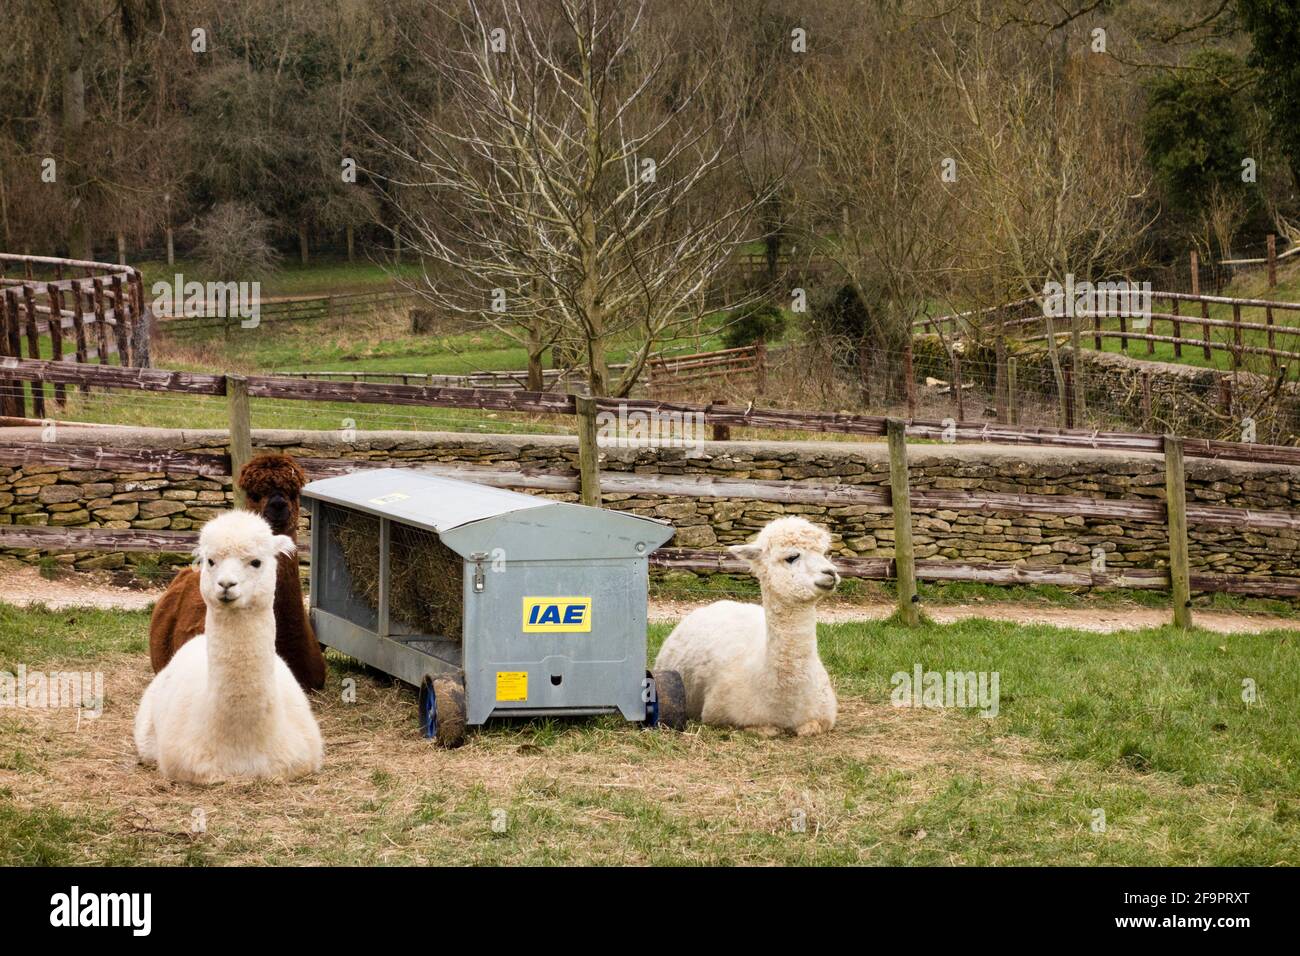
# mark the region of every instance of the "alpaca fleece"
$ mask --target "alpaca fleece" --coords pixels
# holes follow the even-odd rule
[[[688,716],[712,725],[746,728],[768,735],[789,731],[803,736],[832,730],[837,716],[837,699],[817,650],[816,604],[837,585],[840,577],[825,555],[832,540],[825,530],[799,517],[785,517],[769,523],[752,543],[729,549],[747,562],[762,586],[763,607],[731,601],[717,602],[689,613],[665,640],[654,667],[678,671],[684,683]]]
[[[326,663],[305,610],[296,553],[278,555],[274,610],[276,618],[276,649],[304,689],[320,689],[325,685]],[[301,509],[299,491],[306,482],[306,474],[290,455],[268,454],[251,459],[241,471],[237,482],[248,498],[248,509],[261,515],[278,535],[295,536]],[[161,671],[185,643],[203,632],[206,610],[199,588],[199,572],[192,567],[179,571],[153,609],[150,625],[150,657],[155,674]]]
[[[203,784],[234,779],[289,779],[319,770],[323,759],[323,741],[305,694],[285,662],[276,653],[274,601],[278,565],[275,558],[294,549],[293,539],[273,534],[267,522],[251,512],[233,511],[214,519],[204,526],[196,553],[200,563],[199,588],[207,609],[203,633],[184,645],[147,687],[135,717],[134,738],[140,759],[170,780]]]

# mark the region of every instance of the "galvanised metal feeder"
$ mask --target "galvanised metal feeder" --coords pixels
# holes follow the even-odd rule
[[[419,688],[422,732],[449,747],[463,742],[466,725],[479,726],[492,717],[573,716],[620,713],[628,720],[679,728],[684,722],[684,691],[676,673],[650,675],[646,668],[646,622],[649,554],[672,537],[673,527],[648,518],[537,497],[405,469],[375,469],[311,482],[301,491],[311,508],[310,607],[315,634],[322,643]]]

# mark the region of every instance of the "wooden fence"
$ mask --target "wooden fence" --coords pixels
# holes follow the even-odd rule
[[[327,295],[266,298],[258,301],[259,323],[296,322],[331,319],[369,313],[383,309],[401,307],[417,301],[418,295],[413,291],[398,289],[378,290]],[[160,319],[160,328],[169,334],[181,335],[220,332],[228,333],[239,326],[241,318],[235,315],[201,315],[197,316],[178,316]]]
[[[1176,623],[1189,623],[1191,590],[1300,597],[1300,577],[1191,574],[1187,554],[1187,522],[1245,529],[1300,529],[1300,513],[1186,504],[1183,456],[1300,465],[1300,449],[1125,433],[1075,432],[959,423],[955,430],[936,423],[826,413],[582,397],[574,395],[408,385],[333,382],[87,366],[7,358],[0,361],[0,381],[44,381],[87,386],[227,397],[231,412],[232,455],[42,443],[5,444],[0,438],[0,467],[51,465],[82,470],[161,471],[207,475],[234,475],[252,452],[249,397],[493,409],[536,414],[577,415],[580,450],[578,476],[540,471],[425,465],[419,467],[497,486],[546,491],[577,491],[584,500],[599,503],[602,492],[728,498],[861,506],[895,515],[897,553],[894,559],[856,559],[839,562],[846,575],[899,582],[900,612],[913,617],[916,579],[1171,589]],[[889,437],[890,489],[831,484],[599,472],[595,415],[621,409],[663,414],[699,414],[707,425],[808,430]],[[942,561],[914,561],[910,546],[911,509],[915,508],[1081,516],[1166,523],[1169,530],[1170,572],[1149,569],[1105,571],[1079,568],[1035,569]],[[910,489],[905,438],[1100,448],[1163,453],[1166,463],[1166,501],[1097,499],[1088,497]],[[0,548],[186,551],[192,534],[0,525]],[[741,570],[726,554],[665,548],[652,557],[657,566],[715,570]],[[304,459],[303,465],[313,477],[388,464],[374,462]]]
[[[115,353],[120,365],[148,366],[149,362],[150,320],[139,272],[131,267],[91,261],[0,253],[0,358],[22,358],[24,343],[30,360],[42,359],[42,338],[48,335],[52,361],[108,364]],[[24,418],[28,402],[21,385],[0,388],[0,415]],[[31,404],[34,417],[41,418],[46,414],[44,389],[32,385]],[[56,405],[64,404],[65,386],[57,384],[52,397]]]
[[[765,343],[760,342],[753,345],[684,355],[652,357],[647,364],[649,388],[659,388],[689,386],[742,376],[752,376],[756,383],[759,395],[764,390],[767,367],[767,349]]]
[[[741,375],[754,376],[761,389],[767,369],[768,351],[764,343],[754,345],[689,354],[658,353],[651,356],[646,365],[650,387],[668,387],[694,384]],[[408,372],[295,370],[272,372],[273,376],[331,381],[415,384],[446,387],[476,388],[527,389],[527,370],[476,371],[462,375]],[[569,383],[585,386],[585,380],[580,380],[582,370],[560,369],[544,369],[542,374],[546,392]],[[627,363],[610,363],[610,372],[625,370]]]
[[[548,415],[576,415],[574,394],[434,386],[306,380],[271,376],[243,376],[251,398],[455,408]],[[701,415],[706,425],[884,437],[886,418],[845,413],[732,406],[719,402],[704,404],[601,397],[594,399],[597,411],[637,411],[660,416]],[[0,358],[0,383],[22,381],[151,392],[227,396],[227,381],[237,376],[156,369],[118,368]],[[940,442],[1099,449],[1161,453],[1163,436],[1122,432],[1023,427],[969,421],[945,422],[908,420],[906,428],[908,438]],[[1300,448],[1204,439],[1184,439],[1188,457],[1300,466]]]
[[[1118,340],[1121,350],[1127,354],[1130,342],[1145,343],[1145,354],[1154,356],[1158,342],[1173,346],[1174,358],[1182,358],[1185,348],[1200,352],[1207,361],[1215,352],[1228,353],[1232,370],[1241,369],[1244,356],[1266,356],[1272,368],[1300,358],[1300,350],[1278,347],[1279,336],[1300,344],[1300,323],[1294,316],[1300,312],[1300,303],[1235,297],[1152,291],[1151,304],[1164,303],[1165,310],[1152,309],[1150,317],[1094,314],[1075,318],[1082,323],[1081,342],[1102,351],[1105,340]],[[986,332],[1001,332],[1024,341],[1046,341],[1045,318],[1036,299],[1018,300],[996,309],[978,310],[916,320],[915,329],[961,335],[964,325],[981,324]],[[1058,318],[1056,337],[1062,340],[1070,338],[1070,317]],[[1210,306],[1222,306],[1232,309],[1232,319],[1210,318]],[[1257,322],[1242,317],[1246,310],[1255,310]],[[1287,318],[1296,324],[1284,324]],[[1253,333],[1248,343],[1246,333]]]

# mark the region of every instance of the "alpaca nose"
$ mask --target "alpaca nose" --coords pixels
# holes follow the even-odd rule
[[[234,597],[230,592],[236,585],[235,581],[218,580],[217,584],[221,591],[220,599],[227,600]]]

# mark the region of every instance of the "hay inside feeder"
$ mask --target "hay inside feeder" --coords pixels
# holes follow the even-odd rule
[[[390,526],[390,592],[388,597],[390,621],[395,630],[401,627],[415,633],[460,640],[462,636],[463,602],[463,560],[443,543],[436,533],[393,522]],[[369,515],[340,511],[331,523],[331,529],[350,574],[354,593],[373,609],[377,609],[379,600],[379,565],[378,520]]]

